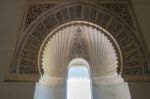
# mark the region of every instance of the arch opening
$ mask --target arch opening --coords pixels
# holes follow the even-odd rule
[[[85,60],[80,58],[77,58],[73,59],[70,63],[68,67],[68,71],[67,86],[66,85],[67,89],[67,99],[81,99],[79,98],[86,99],[93,99],[92,96],[93,98],[92,93],[92,85],[90,77],[90,72],[88,71],[90,71],[88,67],[89,67],[88,62]]]
[[[96,97],[101,97],[101,95],[91,93],[94,91],[99,92],[104,90],[100,90],[100,86],[106,87],[106,88],[111,85],[114,89],[115,87],[120,85],[125,87],[126,88],[126,92],[128,92],[128,86],[123,84],[125,83],[124,82],[122,78],[117,71],[119,64],[118,62],[121,62],[122,56],[120,49],[117,43],[113,37],[106,31],[100,27],[91,23],[87,22],[79,21],[72,21],[74,22],[67,23],[59,27],[52,33],[52,37],[50,32],[50,34],[45,40],[41,48],[42,51],[40,51],[39,56],[40,61],[39,61],[43,66],[44,73],[41,77],[40,81],[39,86],[47,85],[51,87],[47,90],[53,89],[53,93],[54,95],[54,91],[58,91],[57,87],[64,89],[62,90],[64,91],[60,92],[62,96],[68,99],[74,99],[78,97],[79,98],[92,99],[94,95]],[[69,57],[72,49],[73,44],[77,44],[79,43],[74,43],[74,39],[73,39],[80,27],[80,33],[81,33],[83,37],[82,38],[78,38],[78,42],[80,42],[80,40],[85,41],[85,42],[87,53],[85,53],[80,56],[80,53],[78,53],[77,57],[82,57],[73,59],[70,63],[70,61]],[[87,62],[82,55],[89,56]],[[79,50],[75,48],[77,48],[81,46],[75,46],[74,48],[78,51]],[[116,51],[118,51],[120,55],[117,55]],[[65,81],[67,82],[67,86],[65,86]],[[115,46],[119,49],[114,49],[116,48],[113,46]],[[124,88],[120,89],[118,90],[124,90]],[[81,93],[81,89],[84,89]],[[105,94],[104,97],[108,97]],[[106,93],[110,94],[109,91]],[[96,99],[101,99],[99,98],[93,98]],[[64,90],[67,89],[67,92]],[[75,54],[76,56],[76,52],[75,50]],[[120,56],[120,60],[118,59]],[[92,89],[92,87],[96,87]],[[54,99],[58,99],[56,98],[54,97]],[[83,52],[85,51],[80,51]],[[129,95],[128,93],[126,94]]]
[[[119,47],[117,43],[110,33],[98,26],[89,22],[79,21],[74,21],[64,24],[57,28],[49,34],[41,46],[41,50],[39,54],[39,67],[45,69],[45,73],[47,73],[52,76],[57,77],[66,78],[67,76],[67,66],[72,58],[72,57],[70,59],[70,55],[74,57],[75,55],[75,58],[79,57],[84,58],[88,61],[91,66],[90,76],[92,77],[96,77],[103,76],[111,74],[116,73],[118,67],[122,68],[123,62],[122,59],[122,55]],[[79,29],[80,29],[81,34],[80,35],[81,37],[76,38],[76,35]],[[122,69],[117,73],[121,75]],[[80,45],[81,47],[84,43],[85,49],[83,46],[81,49]],[[61,68],[62,69],[57,69],[57,67]],[[81,52],[86,52],[84,53],[79,53]],[[50,35],[53,34],[52,36]]]

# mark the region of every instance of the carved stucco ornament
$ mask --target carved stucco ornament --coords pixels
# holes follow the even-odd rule
[[[51,35],[48,35],[41,47],[41,55],[39,52],[39,60],[41,60],[42,65],[39,61],[39,66],[41,66],[44,70],[44,74],[46,74],[53,77],[63,78],[67,77],[67,73],[68,67],[67,67],[70,61],[75,58],[81,58],[86,59],[89,63],[90,64],[91,76],[92,78],[104,76],[116,73],[119,66],[122,68],[122,56],[118,45],[114,38],[107,32],[101,28],[91,23],[79,21],[73,21],[62,25],[53,31],[55,33],[54,34],[51,38]],[[113,43],[107,38],[111,38]],[[121,64],[118,64],[120,59],[121,60]],[[119,51],[120,54],[115,53]],[[118,48],[114,49],[114,47],[115,46]]]
[[[74,59],[75,58],[83,58],[87,60],[89,59],[88,50],[87,44],[86,43],[88,42],[86,42],[82,33],[82,31],[80,27],[78,27],[76,31],[75,35],[73,39],[73,45],[71,49],[70,56],[70,60]]]
[[[39,60],[38,55],[41,51],[40,48],[45,39],[46,39],[47,35],[51,35],[49,38],[53,36],[56,33],[51,31],[62,25],[68,22],[75,21],[83,21],[92,23],[97,25],[108,31],[111,34],[118,44],[122,53],[123,66],[122,75],[126,80],[130,81],[149,80],[150,70],[148,58],[148,54],[144,45],[141,37],[139,32],[138,25],[136,22],[132,7],[131,6],[129,1],[123,0],[113,0],[105,2],[106,1],[102,0],[99,2],[90,2],[86,3],[81,1],[82,2],[74,2],[58,3],[52,7],[42,6],[38,6],[37,13],[39,8],[40,9],[45,9],[45,7],[46,7],[46,10],[41,10],[41,14],[35,14],[38,16],[28,23],[31,23],[26,26],[24,26],[25,22],[23,22],[23,26],[21,30],[22,30],[19,37],[15,53],[14,54],[14,58],[11,65],[9,72],[8,70],[8,75],[5,80],[9,80],[34,81],[39,78],[38,66],[39,66],[40,69],[40,64],[38,65],[38,62],[41,63],[41,60]],[[42,4],[49,3],[50,5],[50,2],[44,2],[44,3],[41,1],[37,2]],[[111,43],[113,43],[111,38],[107,36]],[[119,67],[121,66],[120,63],[122,61],[118,60]],[[116,55],[120,55],[118,50]],[[28,13],[30,15],[32,15],[34,11],[31,11],[32,14]],[[29,3],[37,3],[33,1]],[[113,49],[117,49],[116,45]],[[26,18],[26,16],[24,20],[28,19]],[[123,4],[123,8],[121,7]],[[117,58],[120,59],[122,58]]]

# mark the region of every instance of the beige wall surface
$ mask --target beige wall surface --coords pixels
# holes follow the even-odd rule
[[[21,22],[25,6],[26,1],[24,0],[1,0],[0,3],[0,48],[0,99],[33,99],[33,98],[35,83],[24,82],[4,82],[4,77],[7,67],[10,66],[12,60],[13,54],[17,40],[19,29],[21,25]],[[133,0],[133,4],[135,11],[136,14],[142,30],[143,35],[145,39],[146,44],[150,53],[150,43],[149,45],[150,39],[150,10],[150,1],[148,0]],[[134,99],[150,99],[150,82],[131,82],[129,83],[131,95],[133,98]]]
[[[144,38],[146,43],[147,48],[148,48],[150,54],[150,0],[131,0],[132,2],[132,4],[134,8],[138,21],[139,24]]]
[[[17,39],[18,33],[20,26],[22,18],[23,12],[25,5],[25,0],[0,0],[0,99],[33,99],[34,85],[35,87],[34,83],[29,83],[15,82],[3,82],[5,73],[8,66],[10,66],[12,60],[13,54],[15,47],[15,46]]]
[[[150,0],[131,0],[133,5],[133,7],[135,11],[135,13],[136,15],[141,29],[143,37],[144,37],[144,40],[148,49],[149,54],[150,52]],[[133,99],[150,99],[150,82],[130,82],[129,84],[131,95]]]

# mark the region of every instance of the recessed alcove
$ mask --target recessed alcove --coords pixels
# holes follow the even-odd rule
[[[43,71],[39,80],[36,85],[35,94],[35,99],[39,99],[44,96],[47,99],[51,96],[56,97],[61,97],[69,99],[74,99],[74,96],[78,97],[85,97],[89,99],[109,98],[112,92],[115,99],[131,99],[127,83],[126,84],[121,76],[121,69],[118,73],[117,69],[120,65],[120,69],[121,68],[122,56],[120,48],[118,44],[115,40],[111,34],[104,29],[94,24],[88,22],[80,21],[71,21],[73,22],[66,23],[55,29],[50,34],[55,34],[51,36],[49,34],[44,41],[40,49],[39,58],[39,66],[41,63],[41,67],[39,67],[39,71]],[[87,95],[81,94],[80,90],[86,88]],[[58,91],[59,91],[60,95],[61,96],[55,96],[55,91]],[[122,94],[126,94],[124,98],[120,98]],[[59,88],[64,91],[60,92]],[[106,94],[101,95],[105,91]],[[42,95],[42,89],[44,93]],[[110,87],[110,90],[107,89]],[[52,93],[48,94],[45,93]]]

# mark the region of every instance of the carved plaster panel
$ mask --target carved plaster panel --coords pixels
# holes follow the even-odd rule
[[[38,68],[38,54],[41,50],[39,49],[47,35],[51,34],[51,38],[54,34],[50,32],[59,26],[65,23],[73,21],[78,21],[78,20],[92,23],[97,25],[103,28],[109,32],[116,40],[121,50],[123,58],[123,68],[122,75],[127,81],[149,80],[150,68],[147,53],[144,46],[141,41],[137,35],[139,35],[138,27],[136,23],[133,19],[133,14],[127,6],[131,6],[129,1],[123,0],[124,1],[117,0],[109,1],[105,2],[102,0],[102,2],[88,2],[86,3],[82,1],[80,2],[76,1],[74,2],[70,2],[60,3],[54,4],[54,2],[47,2],[43,3],[43,2],[36,4],[33,1],[28,3],[26,16],[24,20],[24,31],[21,31],[21,36],[18,41],[16,50],[15,55],[6,80],[18,80],[35,81],[39,77]]]
[[[77,58],[81,58],[85,59],[89,62],[90,66],[91,76],[93,78],[101,76],[105,76],[110,74],[117,73],[117,67],[118,67],[122,68],[123,66],[122,62],[118,65],[118,61],[122,60],[122,55],[119,47],[117,43],[113,37],[107,32],[103,29],[91,23],[82,21],[73,21],[68,23],[61,25],[63,26],[58,27],[51,33],[55,34],[51,37],[50,33],[44,41],[40,49],[41,49],[39,56],[39,66],[43,68],[40,69],[44,69],[44,75],[45,73],[48,75],[55,77],[63,78],[67,77],[67,71],[69,63],[72,59]],[[112,40],[111,42],[108,38],[109,38],[113,39]],[[115,53],[120,51],[120,54]],[[118,48],[114,49],[114,47],[115,46]],[[119,72],[121,73],[121,69]]]

